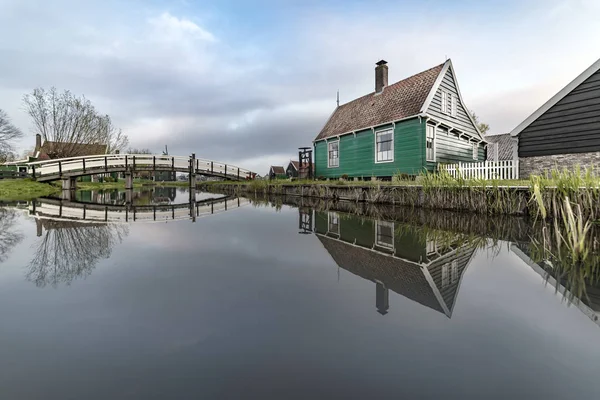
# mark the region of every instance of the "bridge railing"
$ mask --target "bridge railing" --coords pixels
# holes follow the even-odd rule
[[[251,171],[223,163],[210,160],[181,156],[150,155],[144,154],[110,154],[106,155],[85,156],[33,162],[28,164],[29,168],[29,174],[36,178],[67,174],[106,173],[116,170],[144,171],[153,170],[170,170],[188,172],[194,167],[194,173],[221,176],[233,179],[252,179],[255,175]]]

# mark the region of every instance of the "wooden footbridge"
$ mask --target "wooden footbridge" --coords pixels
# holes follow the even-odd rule
[[[170,205],[146,205],[142,206],[128,205],[109,205],[94,203],[90,203],[44,198],[32,201],[29,206],[29,214],[39,219],[48,219],[58,221],[74,221],[94,223],[118,223],[141,222],[162,222],[176,220],[191,220],[195,222],[197,218],[233,210],[251,204],[248,199],[236,197],[221,197],[196,201],[192,199],[189,203]]]
[[[190,186],[195,185],[195,179],[198,174],[210,177],[216,177],[228,180],[250,180],[257,176],[254,172],[232,165],[211,160],[195,158],[195,154],[188,156],[150,155],[144,154],[109,154],[102,155],[75,157],[33,162],[28,164],[30,175],[39,182],[47,182],[59,180],[63,180],[63,189],[73,189],[77,177],[101,174],[108,174],[116,172],[125,174],[126,189],[132,187],[132,178],[134,173],[146,171],[171,171],[189,173]]]

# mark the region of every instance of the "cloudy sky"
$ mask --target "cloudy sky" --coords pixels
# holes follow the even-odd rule
[[[110,114],[118,127],[130,136],[131,145],[159,152],[167,144],[172,154],[184,155],[194,152],[200,157],[226,161],[264,173],[272,163],[284,164],[295,155],[298,147],[310,144],[334,108],[337,89],[342,103],[374,90],[374,63],[383,58],[389,62],[391,83],[452,58],[466,104],[491,126],[492,134],[511,130],[552,95],[600,57],[599,0],[414,1],[220,0],[215,2],[188,0],[0,0],[0,106],[27,135],[19,144],[21,150],[32,146],[34,140],[30,122],[22,109],[21,96],[38,86],[66,89],[89,98],[101,112]]]

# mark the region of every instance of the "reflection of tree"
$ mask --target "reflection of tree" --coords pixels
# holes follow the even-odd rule
[[[13,231],[17,218],[17,213],[14,209],[2,208],[0,206],[0,263],[7,259],[9,251],[23,239],[23,235]]]
[[[46,231],[42,236],[39,245],[31,262],[27,274],[27,279],[37,284],[40,288],[50,284],[54,286],[60,283],[70,284],[74,279],[89,276],[100,258],[110,258],[113,246],[121,242],[128,233],[128,226],[116,224],[92,224],[69,221],[58,221],[42,220],[42,224]]]

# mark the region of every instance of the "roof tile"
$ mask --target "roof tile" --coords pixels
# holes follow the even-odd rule
[[[327,122],[315,140],[320,140],[329,137],[367,128],[412,116],[419,113],[436,80],[443,68],[444,63],[388,86],[380,93],[374,92],[349,102],[338,107]]]

